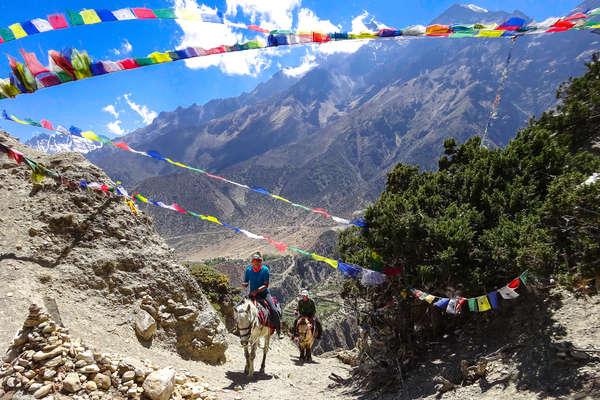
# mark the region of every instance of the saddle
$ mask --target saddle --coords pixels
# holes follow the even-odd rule
[[[274,331],[275,327],[271,319],[272,309],[271,311],[265,299],[250,298],[253,304],[257,307],[258,311],[258,317],[259,323],[263,326],[269,327],[271,330],[271,335]],[[277,308],[279,308],[279,305],[273,297],[273,300]],[[274,310],[274,312],[279,312],[279,310]]]

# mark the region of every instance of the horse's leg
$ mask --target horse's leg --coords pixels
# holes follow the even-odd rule
[[[256,354],[256,348],[258,344],[258,340],[255,340],[252,346],[250,354],[249,371],[248,376],[253,376],[254,370],[254,361]]]
[[[246,364],[245,365],[244,373],[247,374],[249,373],[249,360],[250,354],[249,356],[248,345],[244,346],[244,352]]]
[[[306,349],[306,359],[308,362],[312,362],[311,345],[311,343],[309,343]]]
[[[263,359],[262,360],[260,371],[264,373],[265,369],[265,364],[267,353],[269,348],[270,338],[270,331],[269,329],[265,338],[264,345]]]
[[[305,347],[301,344],[299,345],[300,353],[300,360],[303,361],[305,356],[304,353],[305,353],[304,348]]]

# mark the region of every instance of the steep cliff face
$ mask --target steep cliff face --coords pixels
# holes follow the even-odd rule
[[[67,187],[47,178],[39,185],[29,179],[30,170],[1,154],[0,162],[0,276],[0,351],[4,350],[21,324],[12,315],[23,315],[32,300],[44,305],[83,338],[108,348],[123,342],[139,343],[146,347],[168,348],[178,352],[182,357],[216,363],[224,361],[226,346],[224,326],[186,269],[177,263],[163,240],[155,231],[150,218],[143,214],[134,215],[122,198]],[[0,141],[72,180],[112,184],[103,171],[87,162],[80,154],[44,155],[23,145],[2,131]]]

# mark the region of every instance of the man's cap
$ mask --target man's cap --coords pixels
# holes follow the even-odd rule
[[[304,289],[301,291],[301,295],[304,297],[305,296],[307,297],[309,294],[308,290]]]
[[[254,253],[253,253],[251,257],[252,260],[258,259],[262,260],[262,255],[258,252]]]

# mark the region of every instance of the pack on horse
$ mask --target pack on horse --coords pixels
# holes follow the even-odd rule
[[[240,336],[240,340],[243,347],[246,362],[244,372],[249,376],[253,376],[254,370],[254,360],[256,355],[256,351],[261,337],[264,342],[264,351],[260,371],[264,373],[266,356],[269,348],[270,338],[274,330],[274,328],[268,317],[269,311],[265,306],[256,301],[256,299],[244,298],[242,302],[235,307],[234,314],[237,326]]]
[[[300,352],[300,360],[305,361],[312,362],[312,347],[314,342],[313,329],[313,323],[310,318],[306,316],[301,316],[298,320],[296,327],[298,336],[298,344]]]

